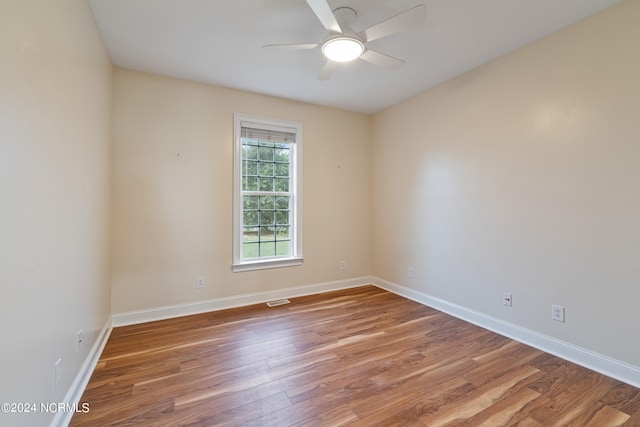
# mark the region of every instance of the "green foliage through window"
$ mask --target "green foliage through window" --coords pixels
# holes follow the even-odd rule
[[[243,225],[242,254],[243,258],[253,258],[287,256],[291,254],[291,199],[290,188],[291,152],[292,148],[291,144],[242,138],[242,157]]]

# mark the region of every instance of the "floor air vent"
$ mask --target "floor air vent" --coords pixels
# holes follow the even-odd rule
[[[273,307],[283,305],[288,304],[291,302],[287,299],[280,299],[276,300],[270,301],[266,303],[269,307]]]

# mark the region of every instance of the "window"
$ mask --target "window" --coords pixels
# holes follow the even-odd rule
[[[298,265],[302,263],[301,185],[302,169],[302,123],[258,117],[235,113],[234,118],[234,252],[233,271],[242,271]]]

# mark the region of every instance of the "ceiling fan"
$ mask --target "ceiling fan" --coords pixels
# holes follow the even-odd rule
[[[329,33],[321,43],[289,44],[274,44],[262,46],[266,49],[314,49],[320,46],[327,61],[317,77],[321,80],[328,80],[338,63],[348,62],[359,58],[386,69],[398,69],[405,65],[405,61],[372,49],[366,45],[370,42],[388,36],[417,25],[426,18],[426,7],[421,4],[390,17],[357,33],[352,30],[352,25],[357,15],[354,9],[347,7],[340,7],[332,11],[327,0],[306,0],[317,17]]]

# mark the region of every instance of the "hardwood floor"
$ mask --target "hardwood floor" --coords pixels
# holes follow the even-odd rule
[[[143,425],[148,426],[290,426],[517,426],[640,426],[640,390],[370,285],[361,288],[291,299],[291,304],[270,308],[264,304],[114,329],[81,401],[89,403],[91,411],[74,415],[71,426]]]

